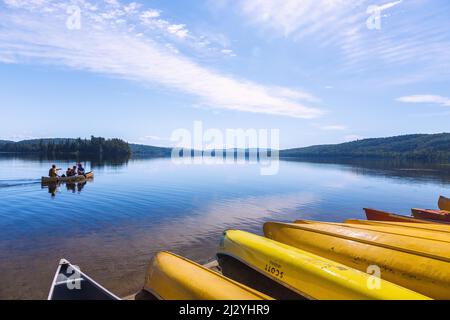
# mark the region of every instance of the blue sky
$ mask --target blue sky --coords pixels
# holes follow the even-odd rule
[[[280,129],[280,144],[282,148],[348,141],[360,138],[415,133],[450,132],[450,2],[443,0],[380,1],[376,0],[277,0],[120,1],[100,1],[0,0],[0,82],[1,114],[0,139],[16,140],[45,137],[85,137],[92,135],[123,138],[131,142],[169,146],[171,133],[178,128],[192,129],[194,120],[202,120],[205,128]],[[368,27],[367,20],[373,17],[373,11],[367,12],[371,4],[379,7],[380,28]]]

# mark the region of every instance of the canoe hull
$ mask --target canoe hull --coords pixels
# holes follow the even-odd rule
[[[147,271],[144,289],[159,299],[166,300],[267,300],[272,298],[225,277],[220,274],[209,269],[194,262],[169,252],[159,252],[152,258]]]
[[[423,209],[413,208],[412,210],[411,208],[412,214],[413,216],[419,219],[425,219],[432,220],[437,222],[441,222],[450,223],[450,211],[440,210]]]
[[[53,178],[49,177],[42,177],[41,179],[41,183],[44,184],[49,184],[62,182],[73,183],[86,181],[86,180],[95,178],[94,177],[94,173],[93,172],[89,172],[84,175],[80,175],[69,177],[57,177]]]
[[[61,259],[59,264],[53,281],[50,290],[48,297],[48,300],[120,300],[120,298],[107,290],[81,271],[75,266],[71,265],[67,260]]]
[[[450,198],[447,198],[443,196],[440,196],[438,203],[438,205],[439,209],[443,210],[450,211]]]
[[[420,220],[415,218],[396,214],[378,210],[366,208],[364,208],[365,213],[368,220],[379,221],[403,222],[420,223],[427,223],[427,221]]]
[[[423,230],[435,231],[439,232],[450,233],[450,224],[438,223],[420,223],[400,222],[384,221],[362,220],[348,219],[343,222],[349,224],[370,225],[384,227],[399,227],[416,229]]]
[[[381,286],[379,290],[371,290],[368,286],[371,277],[365,273],[306,251],[275,241],[246,232],[235,230],[228,230],[223,234],[217,256],[230,256],[240,261],[271,280],[282,285],[305,298],[312,299],[343,299],[347,300],[358,299],[426,299],[424,296],[381,279],[380,280]]]
[[[298,220],[296,224],[269,222],[264,224],[264,234],[269,238],[343,264],[366,273],[371,266],[378,266],[381,278],[432,298],[437,299],[450,299],[450,255],[448,242],[442,241],[416,238],[412,236],[398,235],[385,232],[379,232],[368,230],[357,230],[340,226],[332,226],[325,224],[300,224]]]

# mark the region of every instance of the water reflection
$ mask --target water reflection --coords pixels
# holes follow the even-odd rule
[[[443,183],[450,183],[450,164],[425,161],[416,161],[396,159],[319,159],[295,159],[287,158],[281,160],[288,162],[326,164],[338,166],[343,169],[348,170],[357,175],[362,175],[383,176],[391,178],[396,178],[412,180],[433,181],[439,181]]]
[[[59,188],[63,185],[64,185],[67,191],[74,193],[81,193],[81,192],[84,188],[88,182],[88,181],[92,183],[93,179],[89,179],[84,181],[75,183],[71,182],[61,182],[45,184],[41,184],[41,188],[43,189],[47,189],[52,198],[54,198],[59,191]]]
[[[106,167],[119,167],[126,166],[130,160],[129,156],[110,157],[105,157],[101,156],[97,157],[84,157],[82,158],[71,155],[58,155],[53,157],[49,157],[49,156],[30,153],[31,154],[23,153],[18,154],[16,153],[0,153],[0,161],[5,160],[24,160],[36,162],[41,163],[79,163],[90,164],[91,168],[95,168],[100,169]]]
[[[54,162],[59,167],[67,167],[79,159],[43,159],[0,156],[0,271],[0,298],[45,298],[58,260],[63,257],[83,267],[85,271],[118,295],[130,294],[142,287],[145,269],[152,254],[159,250],[170,250],[199,262],[205,262],[214,256],[221,233],[228,228],[241,229],[261,234],[261,225],[268,220],[291,221],[295,219],[312,219],[332,221],[364,217],[363,207],[372,207],[394,212],[406,212],[412,207],[435,207],[438,194],[450,194],[450,167],[440,164],[378,161],[310,162],[281,161],[279,173],[273,176],[260,176],[259,165],[243,164],[221,165],[175,165],[170,159],[129,159],[125,161],[113,161],[86,159],[85,169],[95,171],[95,183],[66,183],[40,188],[40,178]]]

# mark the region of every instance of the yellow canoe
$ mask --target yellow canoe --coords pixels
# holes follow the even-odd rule
[[[450,211],[450,198],[447,198],[441,195],[438,201],[438,206],[440,209],[441,210]]]
[[[144,289],[160,299],[167,300],[268,300],[273,299],[268,296],[225,277],[194,262],[169,252],[162,251],[156,254],[151,261],[146,274]]]
[[[427,297],[379,278],[379,287],[372,287],[374,277],[336,262],[321,257],[309,252],[294,248],[278,242],[243,231],[230,230],[225,232],[220,244],[218,255],[228,255],[242,262],[275,281],[287,287],[301,295],[310,299],[427,299]]]
[[[391,226],[393,225],[383,226],[369,225],[346,223],[319,222],[314,221],[298,220],[293,223],[306,224],[314,224],[335,226],[339,226],[345,228],[350,228],[356,231],[361,230],[366,230],[379,232],[387,234],[407,236],[416,239],[426,239],[430,240],[446,242],[450,245],[450,233],[433,230],[427,230],[419,228],[408,228],[401,226]]]
[[[79,175],[67,177],[42,177],[41,180],[41,184],[49,184],[63,182],[71,183],[82,182],[86,180],[93,179],[94,177],[94,172],[91,171],[83,175]]]
[[[349,224],[370,225],[382,227],[387,227],[391,226],[396,227],[400,227],[410,229],[417,229],[433,231],[446,233],[450,233],[450,225],[440,224],[441,223],[429,224],[423,224],[404,222],[379,221],[360,220],[353,219],[348,219],[343,222]]]
[[[408,236],[380,232],[369,230],[356,229],[333,225],[316,223],[292,224],[269,222],[264,225],[264,234],[269,238],[324,257],[364,272],[371,266],[379,266],[381,274],[381,278],[435,299],[450,299],[450,246],[445,242],[426,239],[418,239]]]

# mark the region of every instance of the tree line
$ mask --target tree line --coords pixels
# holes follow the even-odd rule
[[[0,144],[0,152],[23,153],[37,153],[43,155],[69,155],[67,154],[83,156],[114,156],[131,156],[131,149],[129,145],[126,141],[116,138],[110,139],[106,139],[102,137],[97,137],[91,136],[91,139],[45,139],[29,140],[17,142],[8,142]]]
[[[364,139],[340,144],[330,145],[322,145],[285,150],[280,151],[280,156],[287,158],[384,158],[390,158],[433,161],[438,160],[450,161],[450,133],[441,133],[439,134],[420,134],[406,135],[384,138],[378,138]]]

